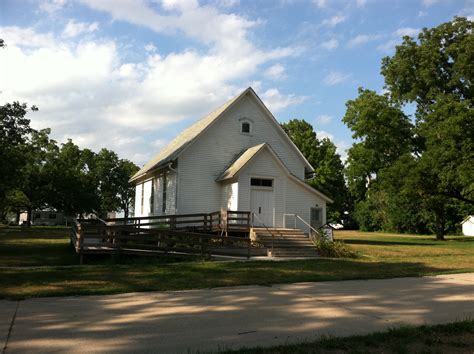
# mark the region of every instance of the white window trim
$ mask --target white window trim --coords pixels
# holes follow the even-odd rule
[[[248,136],[251,136],[253,132],[253,125],[254,121],[252,119],[245,117],[243,117],[239,119],[239,130],[240,134]],[[243,132],[242,129],[243,123],[248,123],[249,125],[249,132]]]

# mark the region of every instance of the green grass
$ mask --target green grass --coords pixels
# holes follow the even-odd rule
[[[69,243],[68,234],[66,230],[38,229],[13,231],[9,229],[0,229],[0,267],[43,266],[38,268],[0,268],[0,298],[20,299],[31,297],[118,293],[138,291],[175,290],[256,284],[263,285],[283,283],[385,278],[409,276],[416,276],[474,271],[474,238],[450,237],[444,242],[435,241],[435,237],[338,231],[334,237],[342,241],[361,255],[354,259],[321,259],[272,262],[266,261],[234,262],[207,262],[200,260],[187,260],[167,258],[148,259],[125,258],[118,261],[109,257],[89,258],[85,266],[78,266],[78,259]],[[65,265],[76,265],[71,268],[59,267]]]
[[[17,228],[0,228],[0,267],[15,266],[69,265],[74,264],[78,264],[79,258],[73,251],[68,239],[70,230],[65,228],[55,228],[35,227],[28,230]]]
[[[416,327],[408,326],[399,327],[367,335],[344,337],[322,337],[316,341],[297,344],[284,345],[265,348],[251,348],[232,351],[224,351],[220,353],[235,354],[266,354],[313,353],[425,353],[472,353],[474,349],[474,319],[447,324],[431,326],[420,326]]]

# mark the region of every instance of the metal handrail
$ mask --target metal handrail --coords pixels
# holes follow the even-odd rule
[[[269,233],[270,233],[272,237],[271,252],[273,258],[274,256],[274,234],[263,222],[254,212],[252,212],[252,216],[254,216],[258,219],[258,220]],[[253,223],[253,217],[252,218],[252,227],[254,226]]]
[[[285,223],[285,216],[287,215],[291,215],[295,217],[295,229],[296,227],[296,219],[298,219],[302,222],[318,235],[320,238],[321,236],[320,232],[313,227],[306,221],[297,214],[293,214],[285,213],[287,214],[283,214],[284,218],[284,225]]]

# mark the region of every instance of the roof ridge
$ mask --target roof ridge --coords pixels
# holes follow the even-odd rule
[[[163,165],[174,160],[180,153],[183,150],[191,143],[205,130],[215,121],[234,103],[250,91],[254,91],[250,86],[240,93],[227,101],[197,121],[186,128],[180,133],[164,147],[150,160],[135,174],[130,178],[130,182],[145,174],[151,170]]]

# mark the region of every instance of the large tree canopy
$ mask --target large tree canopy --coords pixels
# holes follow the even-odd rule
[[[421,32],[417,41],[409,37],[405,37],[402,45],[397,47],[395,56],[383,58],[382,73],[385,78],[386,86],[395,101],[405,103],[416,103],[417,135],[421,137],[419,147],[422,163],[437,182],[433,194],[457,199],[474,204],[474,112],[473,108],[474,46],[473,22],[459,16],[452,21],[430,29],[425,29]]]
[[[347,174],[351,191],[359,201],[357,214],[361,223],[377,228],[387,225],[391,228],[406,230],[421,230],[428,226],[437,233],[437,239],[443,239],[444,232],[462,218],[463,213],[472,212],[474,198],[474,122],[472,81],[474,70],[474,36],[472,32],[473,23],[464,18],[455,18],[454,20],[431,29],[423,29],[418,38],[404,37],[403,43],[396,47],[395,55],[382,59],[382,73],[385,79],[387,95],[381,96],[366,90],[360,90],[358,99],[348,102],[344,121],[354,132],[354,138],[359,140],[349,151]],[[402,109],[405,104],[413,104],[416,109],[413,127]],[[363,178],[370,180],[375,176],[378,182],[368,190]]]
[[[129,178],[138,170],[138,166],[127,160],[121,159],[112,151],[104,149],[97,154],[88,149],[81,149],[70,140],[60,146],[49,137],[50,129],[37,130],[30,128],[30,120],[25,117],[27,113],[27,104],[14,103],[0,106],[0,220],[4,218],[6,210],[17,214],[27,210],[29,224],[33,209],[54,208],[63,212],[69,216],[92,212],[102,216],[109,211],[123,210],[127,216],[134,196],[134,189],[128,182]]]
[[[412,149],[412,125],[410,121],[397,104],[393,104],[386,95],[379,95],[373,91],[360,88],[358,97],[354,100],[349,100],[346,105],[347,109],[343,121],[353,132],[353,137],[357,142],[348,150],[348,165],[346,172],[350,191],[356,200],[362,199],[370,182],[380,169],[388,166],[398,158]]]

